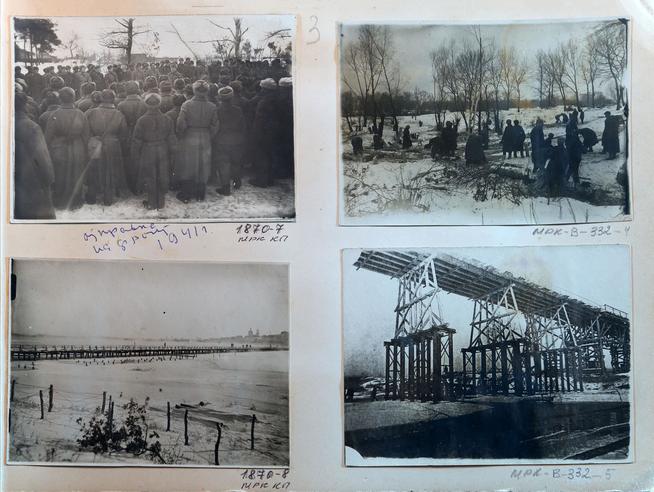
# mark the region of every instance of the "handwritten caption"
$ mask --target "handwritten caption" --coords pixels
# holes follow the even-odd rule
[[[289,469],[285,468],[286,469],[246,469],[240,474],[243,481],[240,488],[243,490],[259,490],[263,489],[280,490],[286,490],[290,488],[290,481],[288,480]]]
[[[608,481],[612,479],[616,471],[616,468],[602,468],[580,467],[558,468],[549,469],[537,467],[539,468],[514,469],[511,471],[510,478],[516,480],[521,480],[537,478],[545,478],[547,479],[576,481],[585,480],[601,480]]]
[[[609,225],[590,225],[586,226],[572,226],[560,227],[556,226],[544,227],[537,227],[533,229],[532,236],[545,237],[571,237],[569,238],[585,237],[596,238],[617,236],[628,237],[631,226],[627,225],[621,225],[617,226]]]
[[[269,224],[248,223],[244,224],[241,224],[236,227],[237,241],[239,243],[262,242],[283,243],[287,241],[289,236],[286,232],[284,224]]]
[[[100,255],[112,252],[128,252],[138,245],[148,242],[152,242],[162,251],[167,249],[181,246],[183,243],[200,238],[209,234],[207,227],[203,225],[162,225],[152,223],[148,224],[133,224],[100,228],[92,228],[84,232],[82,236],[84,242],[88,243],[96,255]]]

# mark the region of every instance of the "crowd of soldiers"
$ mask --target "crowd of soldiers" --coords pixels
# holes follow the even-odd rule
[[[25,74],[20,66],[15,68],[15,217],[19,219],[55,219],[55,210],[80,208],[85,203],[109,206],[132,195],[143,196],[146,209],[163,209],[167,192],[173,189],[179,201],[205,200],[207,185],[215,185],[219,195],[229,195],[240,188],[245,170],[249,170],[250,184],[259,187],[272,186],[276,179],[292,178],[294,168],[292,79],[289,65],[279,61],[215,61],[208,65],[188,59],[108,66],[103,70],[93,65],[46,67],[41,74],[38,66],[30,66]]]
[[[533,172],[540,173],[544,176],[544,184],[552,196],[558,195],[562,186],[572,180],[572,186],[576,189],[580,182],[579,171],[583,154],[593,152],[593,148],[598,142],[596,133],[590,128],[579,128],[580,112],[575,108],[571,113],[565,115],[565,134],[555,139],[554,134],[550,132],[546,138],[543,131],[544,123],[542,119],[538,118],[530,133],[531,155],[533,166]],[[608,159],[614,159],[620,151],[619,132],[622,119],[619,115],[612,115],[610,111],[605,111],[604,128],[602,134],[602,152],[608,154]],[[557,115],[557,120],[563,123],[564,119]]]

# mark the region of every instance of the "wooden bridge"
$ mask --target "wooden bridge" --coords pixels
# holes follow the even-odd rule
[[[11,348],[11,361],[34,361],[41,360],[119,358],[175,357],[182,357],[206,354],[242,352],[271,351],[280,349],[275,347],[229,346],[174,346],[170,347],[164,346],[124,346],[116,347],[82,346],[26,347],[20,346]]]

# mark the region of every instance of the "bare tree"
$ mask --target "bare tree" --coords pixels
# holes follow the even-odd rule
[[[619,110],[624,103],[624,87],[622,84],[622,80],[626,67],[627,61],[626,38],[627,25],[619,20],[618,21],[601,25],[593,34],[593,41],[601,73],[613,83],[613,89],[616,96],[616,109]]]
[[[366,66],[365,72],[368,77],[368,85],[370,92],[370,99],[372,103],[373,117],[373,123],[376,127],[379,114],[377,96],[377,91],[383,72],[377,51],[377,38],[382,27],[377,25],[364,25],[359,28],[358,39],[361,60]]]
[[[576,42],[570,39],[567,43],[561,46],[561,51],[564,64],[564,80],[567,87],[572,91],[575,98],[576,107],[580,107],[580,91],[579,89],[580,79],[582,75],[582,64],[581,51]]]
[[[343,73],[343,82],[352,93],[357,95],[359,99],[360,110],[359,112],[363,117],[363,126],[367,126],[368,112],[367,114],[368,104],[368,99],[370,92],[370,79],[367,74],[367,64],[363,62],[363,57],[359,42],[347,44],[344,49],[344,58],[347,69]]]
[[[79,40],[80,40],[79,36],[76,32],[72,32],[69,38],[61,44],[61,47],[67,50],[69,54],[69,58],[71,59],[75,58],[80,48]]]
[[[528,62],[525,57],[521,59],[517,59],[513,69],[513,85],[515,89],[516,93],[517,103],[517,111],[520,112],[521,94],[521,88],[524,84],[527,78],[529,71],[529,66]]]
[[[168,31],[171,33],[175,34],[183,45],[187,48],[194,58],[197,61],[198,57],[194,50],[191,47],[188,42],[184,39],[179,31],[173,23],[171,23],[171,25],[172,31]]]
[[[432,73],[434,110],[435,120],[436,125],[442,125],[444,121],[447,108],[447,101],[445,95],[445,81],[447,68],[448,52],[446,46],[441,46],[434,50],[430,54]]]
[[[135,39],[139,36],[148,33],[152,33],[157,41],[159,35],[148,26],[136,25],[134,18],[114,19],[119,27],[113,30],[106,31],[102,33],[99,43],[102,46],[109,49],[116,49],[124,51],[125,56],[128,64],[131,63],[132,50],[134,45]]]
[[[242,19],[238,17],[234,17],[233,20],[234,24],[234,28],[222,26],[209,19],[209,22],[216,27],[229,33],[229,37],[225,37],[221,40],[231,44],[233,48],[233,56],[239,60],[241,57],[241,47],[244,40],[244,36],[250,27],[243,29]],[[273,38],[272,37],[265,39],[268,41]]]
[[[516,59],[515,49],[512,47],[509,48],[503,47],[499,50],[498,56],[500,75],[503,89],[505,94],[506,104],[506,109],[510,109],[511,95],[513,94],[514,82],[514,70]]]
[[[589,106],[595,107],[596,82],[599,78],[600,72],[599,56],[597,50],[595,36],[589,36],[586,41],[583,53],[583,59],[581,67],[582,71],[582,77],[586,86],[586,105]]]

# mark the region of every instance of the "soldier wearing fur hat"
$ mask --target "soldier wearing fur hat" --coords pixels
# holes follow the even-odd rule
[[[80,110],[75,108],[73,103],[75,95],[71,88],[65,87],[59,93],[61,107],[53,112],[46,125],[45,137],[53,164],[55,175],[53,199],[55,208],[64,209],[75,209],[81,207],[83,203],[83,187],[84,171],[88,162],[87,145],[89,137],[89,129],[88,122],[84,114]]]
[[[260,187],[267,187],[272,185],[274,181],[273,168],[275,161],[278,132],[279,128],[278,121],[278,107],[277,84],[271,77],[260,81],[261,91],[254,115],[253,128],[253,138],[255,145],[254,166],[255,176],[250,181],[252,185]]]
[[[234,92],[231,87],[227,86],[218,90],[220,103],[217,109],[219,124],[219,129],[213,141],[213,162],[216,168],[217,180],[217,192],[223,195],[231,195],[232,184],[236,190],[241,186],[241,168],[244,142],[245,138],[245,119],[241,108],[234,103]]]
[[[211,170],[211,156],[212,138],[219,129],[218,117],[215,105],[207,100],[209,86],[206,81],[200,80],[193,84],[193,97],[182,105],[176,126],[177,132],[180,138],[182,161],[176,164],[177,177],[180,183],[181,189],[176,198],[186,202],[194,198],[201,201],[205,199],[207,184]]]
[[[149,209],[162,209],[165,205],[165,196],[169,188],[169,168],[175,164],[170,160],[175,156],[176,140],[174,129],[171,120],[160,112],[161,96],[155,93],[150,93],[143,98],[147,109],[145,114],[139,118],[134,129],[131,152],[132,157],[137,165],[139,186],[147,195],[147,199],[143,204]]]
[[[127,144],[128,132],[126,121],[122,113],[114,106],[115,94],[111,89],[104,89],[101,94],[102,101],[98,107],[89,110],[86,114],[90,130],[89,151],[90,163],[86,178],[88,188],[86,199],[88,203],[94,204],[98,198],[105,206],[112,205],[118,197],[126,197],[128,192],[125,174],[123,147]]]
[[[15,93],[15,144],[14,148],[15,190],[14,215],[16,219],[55,219],[55,213],[52,200],[52,187],[54,180],[54,171],[45,139],[40,127],[28,117],[26,110],[27,96],[21,90]]]

